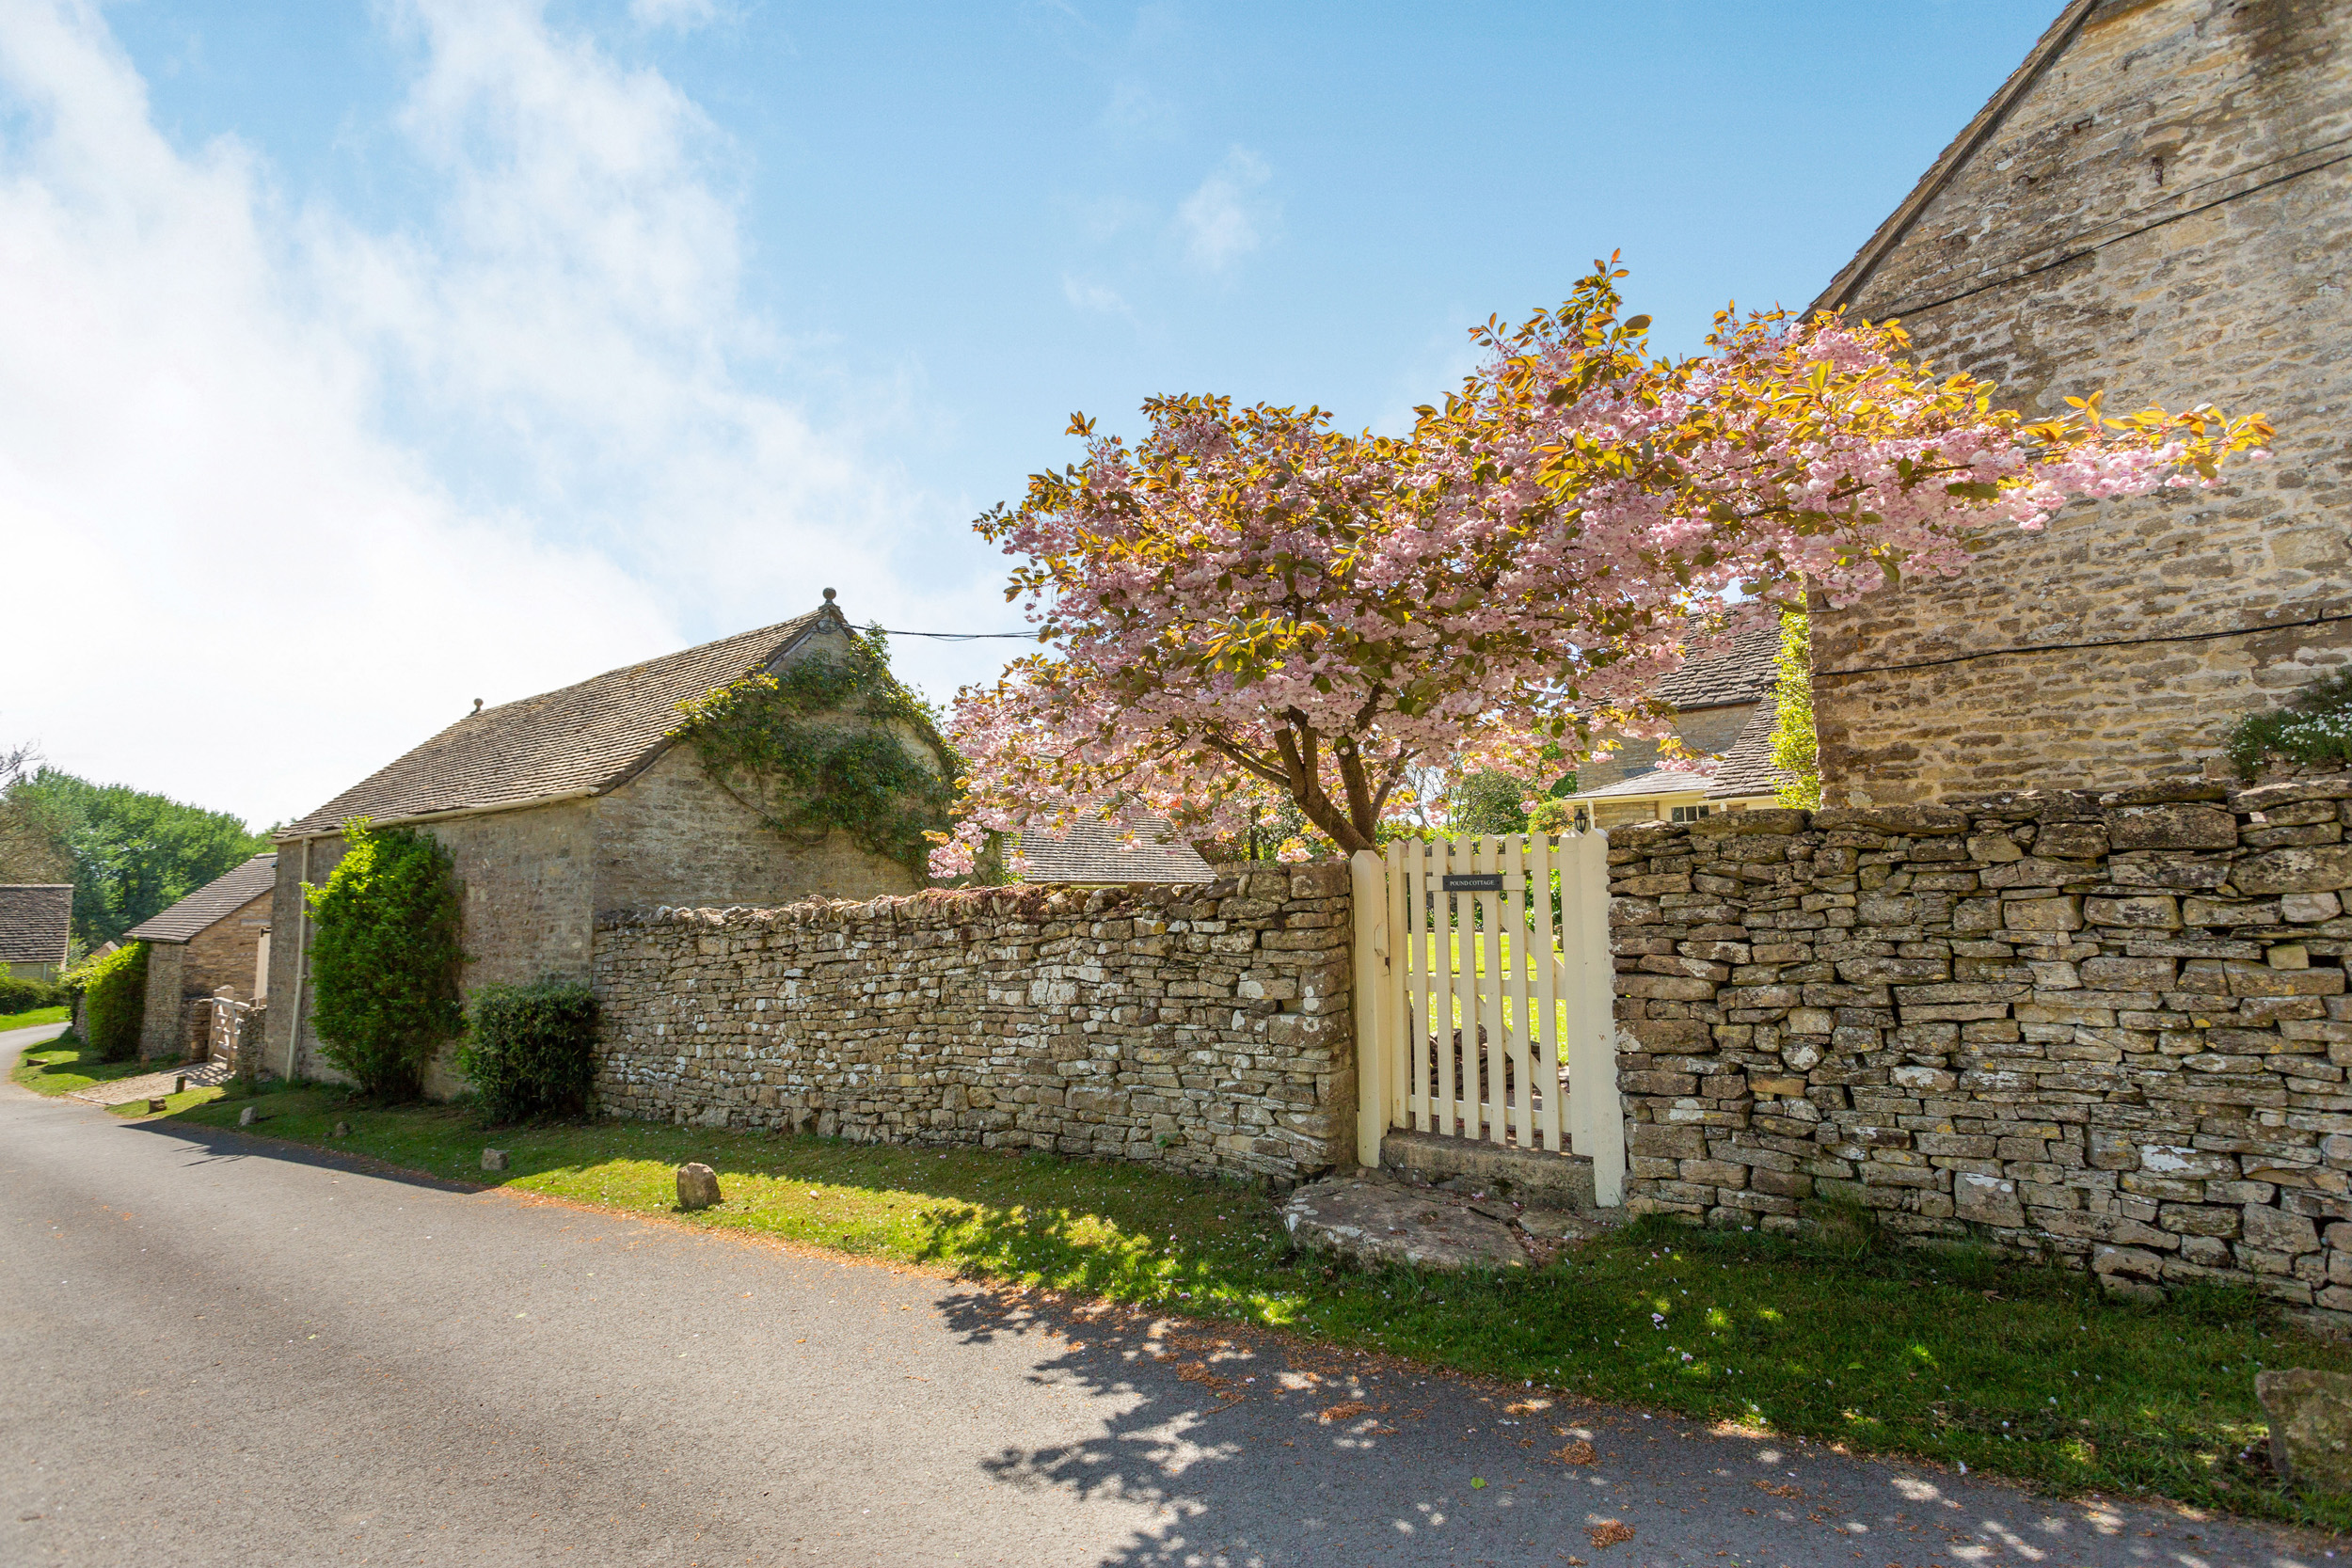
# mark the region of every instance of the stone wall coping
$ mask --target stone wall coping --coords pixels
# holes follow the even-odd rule
[[[886,895],[865,901],[814,898],[771,908],[734,906],[722,909],[659,906],[650,910],[599,911],[596,922],[597,930],[682,925],[749,929],[785,924],[852,924],[889,919],[934,920],[948,925],[1006,917],[1045,918],[1098,915],[1121,907],[1163,907],[1215,902],[1244,895],[1284,901],[1338,896],[1348,890],[1348,867],[1339,863],[1309,863],[1222,876],[1207,883],[1135,883],[1110,887],[1074,888],[1032,884],[959,889],[935,889],[906,895]]]

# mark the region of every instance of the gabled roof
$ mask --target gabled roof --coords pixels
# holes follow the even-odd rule
[[[2069,45],[2101,0],[2070,0],[2021,63],[1919,180],[1902,203],[1883,222],[1853,258],[1808,309],[1808,312],[1836,309],[1851,302],[1952,178],[1999,128],[2016,103]]]
[[[1099,884],[1208,882],[1216,876],[1192,845],[1176,836],[1166,818],[1138,812],[1110,823],[1091,815],[1081,816],[1064,838],[1043,831],[1021,835],[1017,847],[1025,863],[1019,873],[1021,879],[1029,883]],[[1134,843],[1121,843],[1122,835],[1130,831],[1136,835]]]
[[[510,806],[607,788],[634,776],[669,744],[669,734],[682,721],[677,706],[772,663],[826,620],[847,632],[841,613],[829,602],[818,610],[788,621],[612,671],[554,691],[472,713],[275,835],[281,841],[336,832],[352,816],[394,819],[454,811]]]
[[[1712,787],[1713,780],[1710,775],[1692,770],[1666,770],[1654,768],[1597,789],[1579,792],[1565,798],[1578,802],[1605,799],[1649,798],[1674,795],[1703,795]]]
[[[183,943],[213,925],[274,890],[277,854],[265,853],[254,857],[126,933],[133,940]]]
[[[71,931],[72,884],[0,884],[0,963],[32,963],[62,966],[67,960]]]
[[[1772,736],[1777,721],[1774,706],[1761,703],[1732,746],[1724,753],[1708,794],[1708,800],[1749,798],[1774,794],[1781,786],[1794,782],[1794,776],[1774,765],[1772,759]]]
[[[1776,624],[1756,627],[1737,635],[1730,649],[1720,655],[1693,659],[1658,683],[1655,693],[1682,711],[1756,702],[1772,689],[1776,682],[1776,661],[1781,646],[1781,631]]]

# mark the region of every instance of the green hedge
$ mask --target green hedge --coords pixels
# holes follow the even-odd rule
[[[145,942],[135,942],[79,966],[67,975],[67,989],[80,990],[84,994],[88,1045],[103,1062],[127,1061],[137,1053],[142,1028],[150,948]]]
[[[325,885],[305,890],[317,927],[310,948],[314,1027],[324,1042],[321,1055],[355,1079],[364,1093],[389,1101],[414,1099],[421,1090],[424,1069],[440,1045],[463,1029],[459,892],[449,851],[430,835],[403,828],[377,829],[361,816],[345,823],[346,851]]]
[[[67,1004],[69,993],[63,986],[48,981],[0,975],[0,1017],[61,1006]]]
[[[484,1114],[491,1122],[515,1122],[552,1113],[575,1113],[584,1110],[594,1082],[596,1004],[589,987],[577,981],[549,978],[526,986],[486,985],[473,995],[468,1042],[459,1049],[458,1065],[474,1088]]]

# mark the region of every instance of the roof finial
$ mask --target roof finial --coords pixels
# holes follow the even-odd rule
[[[822,597],[829,604],[834,601],[836,595],[834,588],[827,587],[822,590]]]
[[[484,700],[477,696],[473,701],[473,712],[479,713],[483,707]]]

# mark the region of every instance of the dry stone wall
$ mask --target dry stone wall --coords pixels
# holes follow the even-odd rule
[[[2019,1251],[2088,1266],[2126,1291],[2202,1278],[2247,1279],[2296,1306],[2352,1314],[2352,1006],[2344,974],[2352,932],[2352,772],[2232,792],[2194,780],[2109,792],[2032,791],[1935,805],[1722,814],[1692,824],[1651,824],[1614,834],[1610,860],[1632,1205],[1729,1224],[1794,1227],[1805,1199],[1844,1195],[1875,1209],[1886,1226],[1925,1238],[1977,1236]]]
[[[1144,1161],[1199,1172],[1295,1181],[1354,1157],[1355,1085],[1347,879],[1344,866],[1298,866],[1190,885],[1051,891],[1033,887],[929,894],[855,903],[813,901],[772,910],[660,910],[599,917],[591,969],[602,1009],[598,1096],[608,1113],[704,1125],[803,1129],[864,1140],[1035,1148]]]

